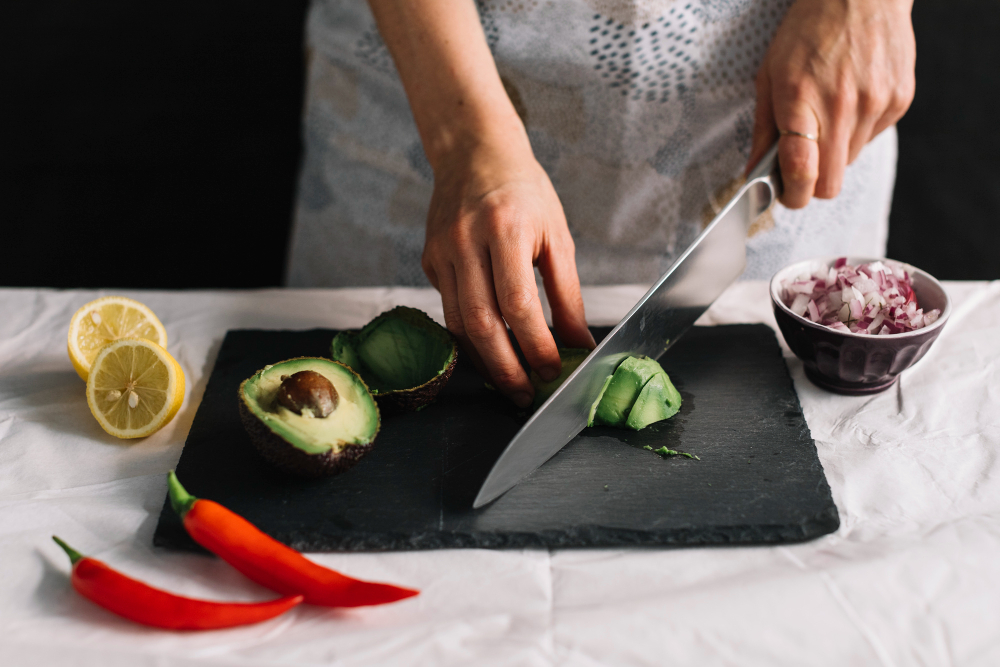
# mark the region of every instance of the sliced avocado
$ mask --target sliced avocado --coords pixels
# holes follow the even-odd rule
[[[530,380],[535,390],[535,397],[533,402],[532,409],[536,409],[541,406],[583,361],[589,354],[589,350],[577,348],[560,348],[559,353],[562,364],[560,376],[549,382],[545,382],[533,369],[530,374]]]
[[[663,373],[662,369],[656,361],[645,357],[630,357],[625,358],[617,368],[598,405],[595,416],[595,423],[612,426],[623,426],[632,407],[646,383],[657,373]]]
[[[380,427],[379,409],[362,378],[342,363],[321,358],[303,357],[284,361],[265,367],[243,382],[239,390],[239,405],[242,422],[254,445],[266,460],[287,472],[310,477],[339,473],[351,467],[371,449]]]
[[[381,314],[360,330],[340,332],[333,340],[331,350],[333,359],[348,365],[361,376],[370,388],[384,413],[389,413],[417,410],[431,402],[451,377],[458,355],[458,345],[454,337],[422,311],[412,308],[401,306]]]
[[[605,393],[613,378],[613,375],[608,375],[597,397],[590,408],[587,425],[589,427],[593,426],[595,422],[595,415],[599,405]]]
[[[652,423],[670,418],[680,410],[680,396],[665,373],[661,371],[653,376],[643,387],[629,412],[625,425],[629,428],[638,431]]]
[[[612,375],[607,376],[599,393],[592,404],[589,412],[587,426],[604,425],[640,430],[648,425],[671,417],[679,411],[682,399],[666,373],[656,360],[643,356],[638,357],[630,356],[622,361]],[[560,349],[563,366],[560,376],[551,382],[545,383],[532,370],[531,379],[536,391],[534,408],[538,408],[566,379],[590,353],[586,349]]]

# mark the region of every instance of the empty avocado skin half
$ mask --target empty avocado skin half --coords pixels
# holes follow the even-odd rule
[[[458,355],[457,340],[445,329],[420,310],[403,306],[399,306],[380,315],[359,330],[342,331],[333,338],[331,348],[332,358],[349,366],[364,379],[384,414],[415,411],[430,403],[442,389],[453,373]]]
[[[268,365],[240,384],[239,407],[242,422],[254,446],[266,460],[286,472],[307,477],[318,477],[340,473],[355,465],[372,447],[380,427],[379,409],[363,380],[346,365],[327,359],[312,357],[301,357]],[[279,390],[286,386],[282,380],[302,371],[312,371],[325,377],[335,388],[337,399],[335,408],[325,417],[311,416],[311,409],[298,414],[279,403]]]

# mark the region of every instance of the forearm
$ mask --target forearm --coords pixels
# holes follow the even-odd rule
[[[429,161],[436,171],[441,162],[457,152],[470,150],[483,144],[510,145],[530,149],[525,130],[504,89],[481,27],[473,0],[368,0],[381,34],[394,59]]]

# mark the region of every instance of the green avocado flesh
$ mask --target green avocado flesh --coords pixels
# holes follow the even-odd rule
[[[589,350],[574,348],[560,348],[559,352],[562,364],[560,376],[549,382],[545,382],[533,369],[530,374],[530,379],[535,391],[535,396],[532,408],[536,409],[541,406],[583,361],[589,355]]]
[[[609,376],[591,409],[588,427],[596,424],[640,430],[650,424],[672,417],[680,410],[681,396],[657,361],[646,357],[629,357],[621,362],[613,375]]]
[[[603,425],[640,430],[651,424],[674,416],[680,409],[682,398],[659,363],[655,360],[644,356],[638,357],[629,356],[619,364],[613,375],[608,376],[592,405],[588,417],[588,426]],[[587,350],[567,348],[559,350],[562,361],[562,371],[559,377],[546,384],[533,370],[530,377],[536,392],[533,408],[537,409],[583,361],[590,354]]]
[[[658,373],[663,373],[662,369],[656,361],[645,357],[640,358],[629,356],[617,368],[599,403],[595,417],[597,423],[613,426],[624,425],[629,413],[646,383]]]
[[[343,331],[334,338],[331,349],[333,359],[348,365],[360,375],[374,394],[411,389],[423,385],[445,373],[453,362],[457,353],[457,346],[449,333],[418,309],[398,307],[376,318],[359,331]]]
[[[652,423],[666,419],[671,417],[679,411],[681,400],[679,394],[665,374],[655,374],[644,386],[628,414],[625,425],[630,429],[639,430]]]
[[[338,453],[348,447],[369,444],[378,432],[380,423],[379,412],[371,395],[360,378],[345,365],[322,358],[298,358],[267,366],[244,382],[239,391],[245,408],[275,435],[307,454]],[[283,376],[290,376],[303,370],[311,370],[325,377],[334,387],[339,398],[336,408],[326,417],[313,417],[307,409],[300,415],[279,404],[277,398]]]
[[[608,375],[597,397],[591,406],[589,412],[587,426],[589,427],[594,425],[595,421],[596,412],[607,389],[613,379],[613,375]]]

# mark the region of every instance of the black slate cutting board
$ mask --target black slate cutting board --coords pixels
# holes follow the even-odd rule
[[[420,412],[386,418],[372,452],[347,473],[319,480],[301,480],[272,469],[254,450],[238,419],[237,392],[240,382],[268,363],[296,356],[327,356],[334,330],[288,331],[235,330],[227,333],[176,470],[189,492],[225,504],[282,542],[304,551],[368,551],[466,547],[566,547],[643,545],[759,544],[804,541],[836,530],[840,520],[775,335],[765,324],[695,327],[660,359],[685,399],[679,415],[636,432],[600,427],[588,429],[516,487],[487,507],[472,511],[471,503],[492,465],[528,415],[488,388],[466,360],[460,360],[452,379],[436,402]],[[154,537],[155,545],[197,550],[166,501]],[[663,458],[643,447],[665,447],[700,455],[701,461],[680,457]],[[594,329],[598,340],[610,329]]]

